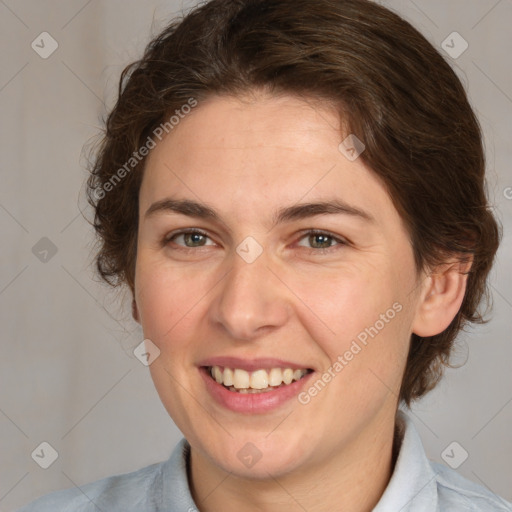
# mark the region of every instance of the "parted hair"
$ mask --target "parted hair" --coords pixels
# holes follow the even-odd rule
[[[355,134],[366,146],[360,157],[384,184],[409,233],[417,270],[431,269],[453,257],[461,261],[472,260],[464,300],[458,313],[444,332],[427,338],[413,333],[399,398],[407,405],[435,387],[449,358],[457,333],[469,322],[485,323],[482,307],[489,304],[488,277],[500,240],[500,229],[487,202],[485,178],[485,159],[481,129],[461,81],[437,49],[409,23],[390,10],[370,0],[213,0],[203,3],[170,24],[149,43],[141,59],[127,66],[121,74],[117,102],[108,115],[100,144],[96,146],[87,183],[88,200],[93,207],[98,246],[95,261],[100,277],[113,286],[125,284],[134,292],[138,220],[138,198],[146,157],[126,168],[126,163],[152,136],[154,130],[193,98],[200,108],[202,101],[213,95],[240,96],[260,88],[271,93],[325,100],[338,111],[345,133]],[[123,167],[129,170],[113,183],[112,178]]]

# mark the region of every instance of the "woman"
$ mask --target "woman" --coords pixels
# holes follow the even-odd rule
[[[167,462],[44,497],[23,511],[231,511],[280,510],[407,511],[512,510],[511,505],[451,470],[428,461],[412,422],[398,406],[412,404],[436,385],[457,333],[468,322],[483,322],[478,309],[499,242],[499,230],[487,204],[484,186],[484,159],[480,128],[458,78],[436,50],[409,24],[385,8],[365,0],[211,0],[169,26],[148,47],[142,59],[124,70],[118,102],[108,118],[105,136],[87,184],[101,246],[97,259],[99,274],[112,285],[128,284],[133,296],[133,318],[142,325],[146,340],[140,356],[146,360],[162,403],[185,436]]]

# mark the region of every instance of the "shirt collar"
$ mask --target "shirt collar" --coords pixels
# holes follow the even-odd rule
[[[171,510],[177,512],[196,512],[198,509],[191,495],[190,488],[188,482],[188,470],[187,470],[190,452],[190,446],[186,439],[181,439],[173,451],[170,458],[166,462],[163,467],[162,474],[162,504],[165,510]]]
[[[439,510],[438,504],[436,475],[426,455],[419,435],[412,421],[404,412],[399,410],[397,414],[396,423],[397,435],[401,438],[400,449],[391,478],[385,491],[373,512],[386,512],[390,510],[398,512],[430,512]]]
[[[400,443],[400,448],[392,476],[384,493],[372,512],[387,512],[391,510],[395,512],[431,512],[439,510],[437,492],[436,474],[427,458],[419,435],[411,419],[403,412],[399,410],[397,414],[396,425],[397,433]],[[177,445],[168,461],[163,466],[162,475],[163,503],[166,509],[178,512],[194,512],[198,509],[192,497],[188,483],[188,473],[187,468],[190,452],[190,444],[183,438]]]

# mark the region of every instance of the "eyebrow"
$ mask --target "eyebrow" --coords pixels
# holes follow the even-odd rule
[[[350,205],[339,199],[333,199],[333,200],[309,203],[302,203],[283,208],[275,212],[272,218],[272,227],[284,223],[307,218],[319,215],[325,215],[342,214],[358,218],[370,223],[375,223],[375,218],[367,212],[354,206]],[[165,198],[154,203],[148,208],[144,216],[146,218],[153,216],[157,213],[170,212],[184,215],[200,219],[216,221],[220,223],[224,223],[220,215],[212,208],[204,204],[194,201],[186,199],[179,199]]]

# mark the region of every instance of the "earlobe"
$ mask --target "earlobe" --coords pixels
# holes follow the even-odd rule
[[[429,276],[425,282],[425,287],[421,295],[416,314],[412,327],[412,332],[422,337],[430,337],[441,333],[448,327],[459,311],[465,295],[468,273],[471,267],[472,261],[466,262],[457,261],[443,264],[435,269]]]

